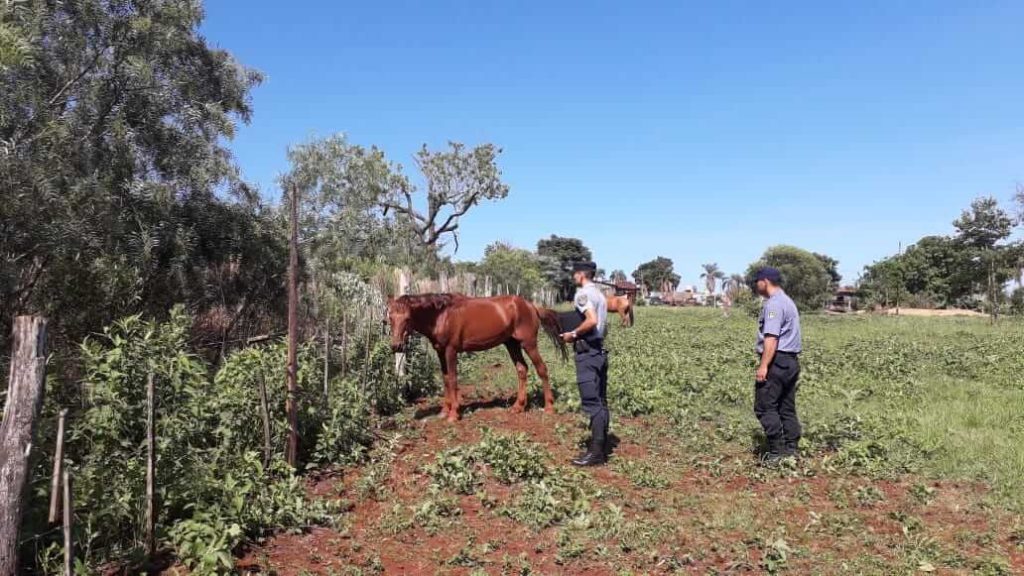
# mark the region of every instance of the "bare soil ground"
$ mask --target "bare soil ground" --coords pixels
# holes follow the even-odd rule
[[[514,504],[521,487],[504,485],[487,476],[473,496],[428,490],[433,479],[423,470],[444,449],[478,442],[485,427],[500,432],[521,432],[549,454],[551,467],[572,474],[568,462],[586,435],[578,415],[546,415],[536,407],[523,414],[510,414],[506,397],[487,386],[487,370],[479,388],[464,387],[464,419],[454,427],[435,417],[437,399],[426,400],[410,410],[411,417],[394,429],[392,446],[367,465],[315,481],[309,489],[319,496],[344,501],[346,510],[338,528],[279,535],[245,552],[238,562],[240,572],[295,576],[309,574],[618,574],[630,573],[765,574],[1024,574],[1024,529],[1020,517],[992,506],[986,486],[977,483],[931,482],[912,477],[872,479],[841,474],[831,469],[828,454],[814,455],[781,472],[756,467],[753,455],[733,445],[691,447],[672,424],[655,418],[616,418],[612,427],[620,440],[609,465],[584,472],[599,492],[588,502],[594,516],[605,519],[588,526],[558,525],[536,530],[499,513],[500,508]]]

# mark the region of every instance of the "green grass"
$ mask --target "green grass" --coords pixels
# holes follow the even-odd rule
[[[853,317],[806,316],[803,320],[804,344],[802,383],[798,403],[805,430],[804,450],[843,470],[882,478],[910,472],[937,478],[980,480],[991,483],[1001,504],[1015,510],[1024,510],[1024,416],[1024,321],[1004,320],[992,327],[984,319],[857,316]],[[715,310],[698,309],[639,308],[636,328],[621,328],[613,318],[608,344],[611,354],[609,395],[613,417],[625,415],[661,415],[671,420],[689,447],[713,455],[716,451],[753,449],[761,440],[759,427],[751,411],[755,321],[738,313],[727,319]],[[542,351],[549,361],[560,411],[579,409],[572,363],[560,363],[547,342]],[[497,373],[493,384],[510,394],[516,382],[512,368]],[[469,366],[502,360],[503,350],[474,356]]]

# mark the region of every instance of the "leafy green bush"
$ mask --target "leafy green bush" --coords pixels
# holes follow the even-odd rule
[[[449,489],[461,494],[473,494],[481,481],[476,469],[475,455],[465,447],[457,447],[443,451],[437,455],[435,463],[427,466],[425,470],[431,477],[438,488]]]
[[[212,429],[220,445],[218,454],[232,455],[247,451],[262,452],[265,445],[260,394],[260,385],[265,387],[271,423],[271,443],[274,459],[283,459],[287,438],[286,392],[283,366],[287,364],[287,349],[284,343],[278,342],[266,346],[246,348],[228,356],[214,377],[212,389],[207,399],[211,411],[215,416]],[[299,346],[297,380],[298,390],[300,454],[304,457],[312,450],[324,418],[322,390],[317,351],[312,345]]]
[[[498,510],[499,514],[526,525],[537,531],[577,518],[583,518],[590,512],[591,506],[590,501],[594,493],[586,479],[578,475],[552,474],[546,478],[530,481],[524,485],[519,495],[510,505],[502,507]]]
[[[409,401],[428,395],[435,394],[440,390],[437,375],[437,362],[433,353],[422,338],[411,338],[406,353],[405,377],[400,379],[394,370],[394,355],[390,347],[390,340],[382,339],[371,343],[368,350],[365,342],[356,345],[356,356],[362,360],[361,372],[357,375],[376,413],[382,415],[393,415],[406,406]]]
[[[437,457],[435,463],[425,467],[425,471],[433,480],[436,487],[455,491],[462,494],[473,494],[481,481],[481,468],[485,465],[498,481],[507,484],[543,479],[549,476],[546,453],[541,447],[530,441],[523,433],[513,434],[495,433],[489,429],[484,429],[481,441],[473,446],[461,446],[443,451]]]
[[[525,481],[542,479],[548,475],[546,452],[535,443],[529,441],[524,433],[508,434],[495,433],[489,429],[484,429],[482,441],[476,446],[475,452],[481,460],[487,464],[497,479],[505,485]]]
[[[659,473],[647,462],[632,460],[616,460],[613,466],[617,472],[622,474],[629,478],[634,485],[641,488],[665,489],[670,484],[669,479]]]
[[[354,463],[364,458],[367,446],[371,444],[370,427],[370,416],[366,400],[357,381],[349,379],[337,379],[331,382],[330,395],[326,403],[327,413],[319,420],[320,428],[316,435],[315,447],[311,455],[311,462],[317,465],[341,465]]]
[[[158,458],[156,482],[162,506],[158,525],[183,516],[212,486],[213,477],[203,475],[210,438],[203,432],[211,429],[216,416],[210,409],[206,369],[198,358],[186,352],[188,319],[180,308],[173,310],[169,321],[163,324],[142,321],[137,315],[118,322],[99,337],[87,340],[82,349],[85,371],[83,386],[89,404],[81,417],[73,421],[69,433],[69,452],[74,465],[76,507],[86,530],[83,549],[99,558],[119,558],[132,554],[139,544],[144,510],[146,439],[146,381],[151,372],[155,377],[157,393],[156,421]]]
[[[167,539],[194,574],[228,571],[232,552],[243,540],[272,531],[333,522],[333,510],[323,503],[308,501],[303,484],[282,461],[287,432],[283,379],[286,351],[281,343],[242,350],[229,356],[213,376],[199,357],[189,352],[187,337],[191,321],[181,308],[175,308],[163,324],[129,317],[83,343],[85,409],[70,425],[68,454],[75,479],[74,486],[85,566],[111,561],[129,562],[139,557],[144,514],[146,439],[146,380],[152,373],[156,390],[158,535]],[[345,464],[361,459],[370,440],[370,409],[358,381],[338,379],[330,382],[324,399],[315,347],[302,345],[299,352],[299,426],[301,459],[314,465]],[[271,468],[264,467],[265,442],[260,385],[265,384],[270,418]]]

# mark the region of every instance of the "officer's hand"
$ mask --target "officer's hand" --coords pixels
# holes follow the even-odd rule
[[[759,366],[756,372],[755,378],[757,382],[765,382],[767,379],[768,368]]]
[[[575,339],[572,333],[563,333],[559,336],[564,342],[569,343],[573,343]]]

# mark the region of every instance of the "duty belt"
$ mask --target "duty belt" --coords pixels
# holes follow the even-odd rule
[[[591,340],[583,339],[579,339],[574,342],[574,350],[576,354],[581,354],[593,351],[599,351],[603,350],[603,340],[599,339]]]

